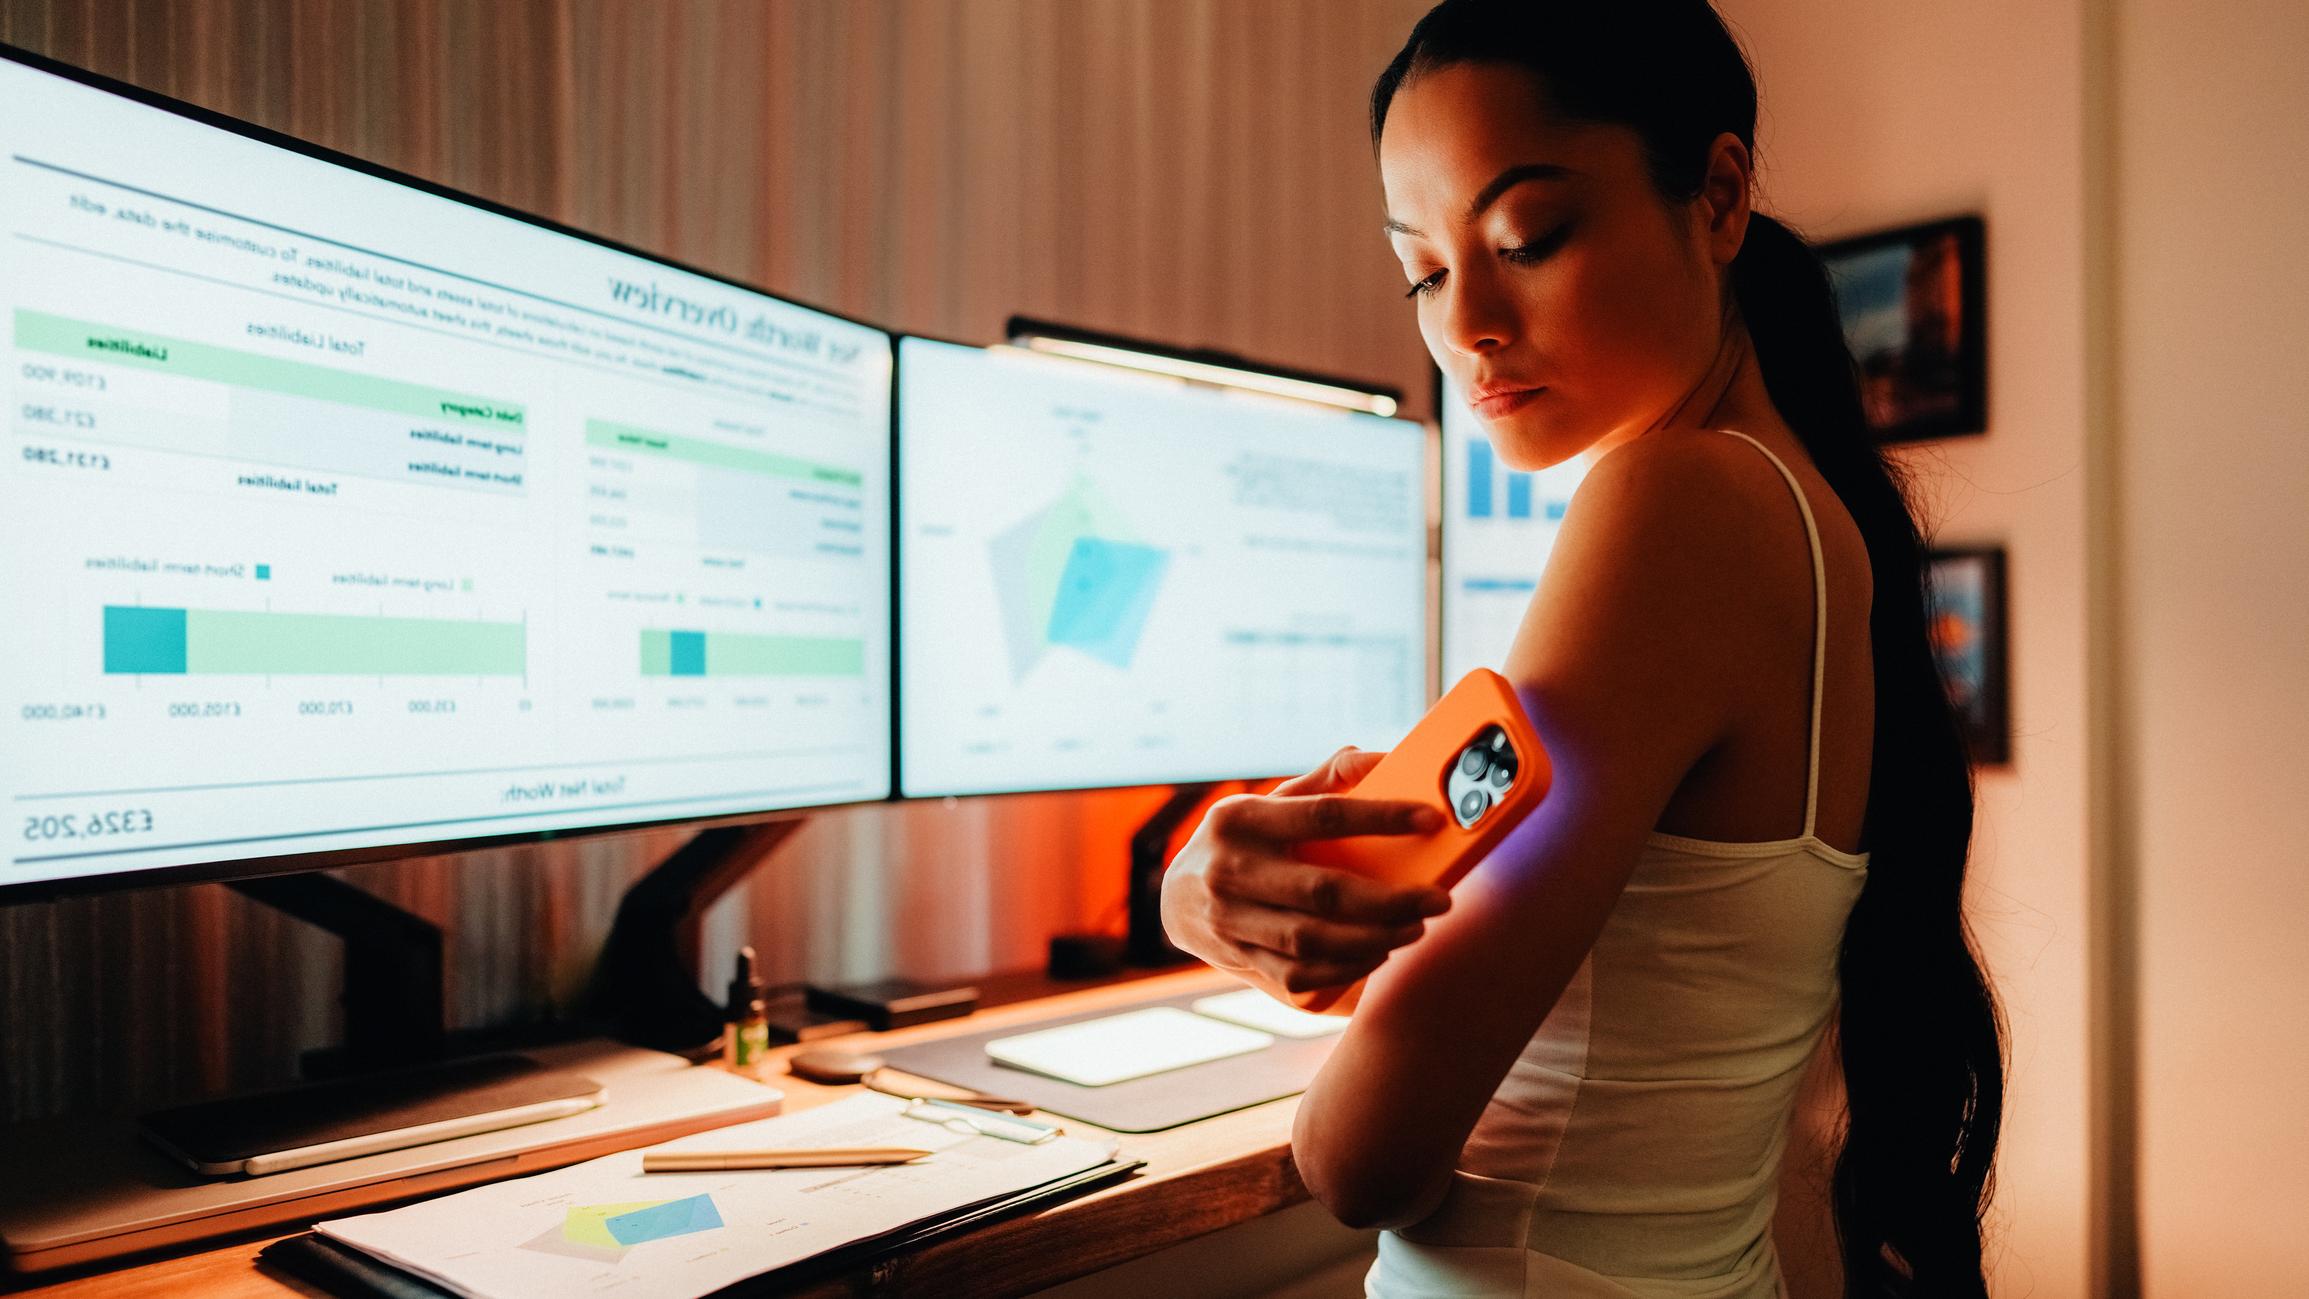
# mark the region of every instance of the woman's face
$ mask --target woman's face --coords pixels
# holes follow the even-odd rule
[[[1416,301],[1420,328],[1433,357],[1488,428],[1503,460],[1515,468],[1540,468],[1568,459],[1597,444],[1632,437],[1666,416],[1702,382],[1722,342],[1721,273],[1706,200],[1664,201],[1650,178],[1640,137],[1630,128],[1565,122],[1546,108],[1533,73],[1502,63],[1460,63],[1419,74],[1398,90],[1389,108],[1379,151],[1392,242]]]

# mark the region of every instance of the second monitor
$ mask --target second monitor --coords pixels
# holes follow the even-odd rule
[[[907,338],[899,349],[900,787],[910,797],[1255,778],[1307,770],[1344,743],[1386,748],[1414,724],[1427,702],[1425,435],[1418,423],[1336,411],[1078,361]]]

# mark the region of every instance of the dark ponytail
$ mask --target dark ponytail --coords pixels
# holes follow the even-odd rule
[[[1866,884],[1848,922],[1840,960],[1842,999],[1838,1035],[1848,1114],[1832,1187],[1848,1296],[1986,1296],[1981,1241],[2003,1106],[2003,1024],[1964,919],[1962,899],[1974,813],[1970,760],[1927,638],[1923,542],[1901,473],[1885,457],[1866,423],[1857,376],[1822,263],[1802,239],[1778,220],[1755,213],[1731,272],[1733,299],[1771,399],[1864,536],[1875,586],[1871,622],[1876,717],[1865,834],[1871,858]],[[1732,35],[1706,0],[1619,0],[1607,5],[1531,0],[1447,0],[1424,17],[1373,89],[1372,130],[1377,142],[1393,95],[1413,75],[1458,62],[1497,61],[1533,71],[1547,107],[1576,121],[1629,125],[1642,136],[1656,187],[1671,201],[1696,196],[1712,141],[1729,131],[1753,149],[1757,99],[1752,72]]]
[[[1877,713],[1866,833],[1872,857],[1867,883],[1848,923],[1842,951],[1839,1039],[1849,1116],[1834,1179],[1835,1206],[1850,1294],[1986,1294],[1981,1277],[1981,1232],[2002,1112],[2001,1021],[1963,917],[1962,897],[1974,809],[1970,762],[1927,639],[1923,543],[1902,487],[1867,428],[1854,368],[1822,262],[1798,236],[1773,218],[1756,215],[1733,267],[1734,293],[1771,398],[1855,521],[1867,545],[1874,581],[1871,623]]]

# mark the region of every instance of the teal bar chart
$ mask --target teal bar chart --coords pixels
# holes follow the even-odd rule
[[[108,605],[103,608],[103,658],[105,675],[176,675],[520,677],[527,672],[527,628],[523,622]]]
[[[133,606],[107,606],[104,610],[104,671],[109,675],[181,675],[187,672],[188,650],[188,612],[180,608],[152,608]]]
[[[640,672],[645,677],[705,678],[722,677],[862,676],[865,670],[865,642],[852,638],[792,636],[652,628],[640,631]]]

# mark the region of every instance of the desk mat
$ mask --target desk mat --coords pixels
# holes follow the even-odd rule
[[[1212,993],[1201,991],[877,1051],[891,1067],[931,1080],[1033,1102],[1042,1110],[1124,1133],[1154,1132],[1304,1092],[1339,1040],[1337,1034],[1308,1040],[1277,1037],[1273,1047],[1103,1087],[1087,1087],[1001,1065],[985,1055],[985,1044],[991,1040],[1157,1006],[1187,1007]]]

